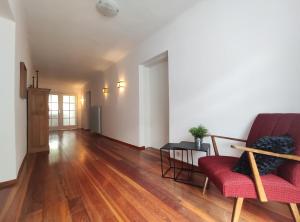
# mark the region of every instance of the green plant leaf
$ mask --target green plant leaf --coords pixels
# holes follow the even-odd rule
[[[207,136],[208,135],[208,131],[207,128],[201,125],[197,126],[199,127],[194,127],[189,130],[190,133],[196,138],[203,138]]]

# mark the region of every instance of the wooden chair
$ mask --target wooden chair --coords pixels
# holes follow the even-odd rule
[[[287,203],[295,221],[300,222],[299,212],[296,204],[300,202],[300,118],[300,114],[259,114],[253,124],[247,140],[211,135],[215,156],[199,158],[198,165],[201,171],[205,173],[207,177],[203,192],[206,190],[208,179],[213,182],[225,197],[235,197],[235,202],[232,215],[232,222],[238,222],[244,199],[247,198],[257,199],[262,202],[275,201]],[[253,175],[252,178],[242,174],[232,172],[232,169],[240,158],[224,156],[220,156],[216,142],[216,138],[241,142],[245,142],[246,146],[231,145],[232,148],[247,152]],[[277,136],[289,134],[294,139],[296,148],[295,155],[287,155],[264,151],[250,147],[256,140],[264,136]],[[254,153],[256,153],[283,158],[287,160],[277,171],[277,173],[269,174],[264,176],[260,176],[254,157]]]

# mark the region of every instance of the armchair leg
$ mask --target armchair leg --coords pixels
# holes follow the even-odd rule
[[[239,197],[235,200],[232,216],[231,221],[234,222],[238,222],[239,220],[240,215],[244,199],[244,198]]]
[[[206,176],[203,188],[203,195],[205,195],[207,189],[209,178],[207,177]]]
[[[289,203],[289,208],[293,216],[295,222],[300,222],[300,218],[299,211],[297,205],[298,204],[293,203]]]

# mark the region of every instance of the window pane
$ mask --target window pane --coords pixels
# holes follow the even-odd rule
[[[63,106],[63,110],[69,110],[69,103],[64,103]]]
[[[52,99],[51,102],[59,103],[58,102],[58,95],[52,95]]]
[[[68,111],[63,111],[63,118],[70,118],[70,112]]]
[[[75,104],[70,104],[70,110],[75,110]]]
[[[51,119],[49,119],[49,127],[53,126],[52,125]]]
[[[51,118],[52,114],[51,116],[51,111],[49,111],[49,118]]]
[[[69,103],[69,96],[63,96],[63,102],[65,103]]]
[[[58,103],[52,103],[51,111],[52,110],[58,110]]]
[[[58,111],[52,111],[51,117],[54,118],[58,119]]]
[[[75,111],[70,111],[70,118],[75,118]]]
[[[52,127],[57,127],[58,125],[58,119],[52,119]]]
[[[75,96],[70,96],[70,103],[75,103]]]
[[[75,118],[71,118],[73,119],[70,119],[70,125],[72,125],[72,126],[76,125],[76,123]]]
[[[56,97],[57,99],[57,95],[49,95],[49,102],[57,102]]]
[[[69,126],[69,119],[64,119],[63,122],[64,127],[65,126]]]

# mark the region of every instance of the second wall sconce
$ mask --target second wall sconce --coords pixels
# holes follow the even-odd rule
[[[117,84],[117,88],[124,88],[125,86],[125,81],[118,81]]]
[[[108,88],[103,88],[102,92],[105,94],[108,94],[109,90]]]

